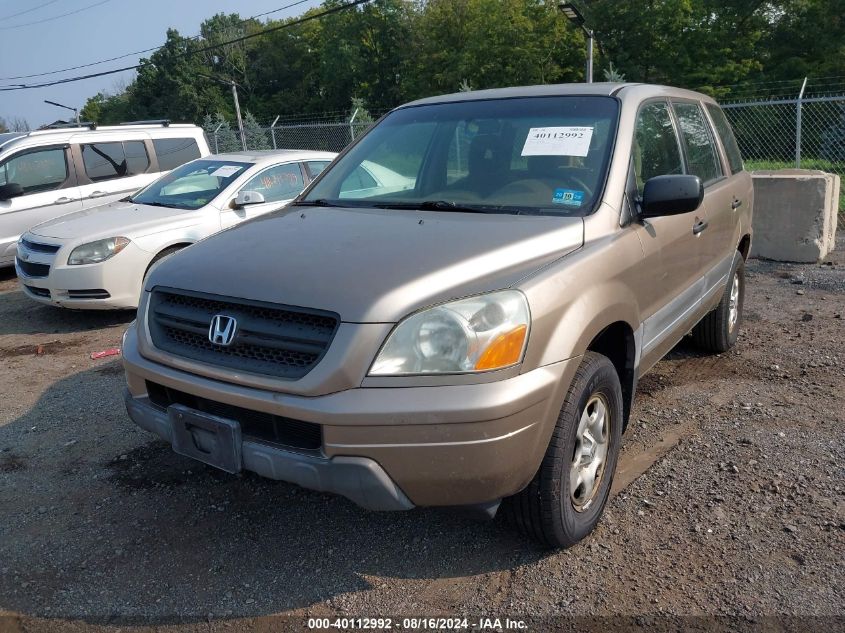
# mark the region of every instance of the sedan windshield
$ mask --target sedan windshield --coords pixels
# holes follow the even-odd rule
[[[183,209],[197,209],[205,205],[215,198],[253,163],[249,163],[219,160],[209,160],[199,159],[181,166],[157,180],[129,199],[134,203]]]
[[[618,104],[612,97],[578,96],[557,96],[468,101],[409,107],[392,112],[324,173],[302,202],[330,206],[361,206],[438,211],[493,213],[530,213],[588,215],[597,204],[605,180],[616,127]]]

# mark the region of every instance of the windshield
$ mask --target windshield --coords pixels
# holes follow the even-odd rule
[[[253,163],[248,163],[223,160],[196,160],[179,167],[157,180],[129,199],[134,203],[185,209],[196,209],[205,205],[215,198]]]
[[[326,205],[469,211],[587,215],[593,210],[604,184],[617,120],[618,102],[611,97],[557,96],[458,102],[404,108],[391,113],[348,152],[330,167],[302,201]]]

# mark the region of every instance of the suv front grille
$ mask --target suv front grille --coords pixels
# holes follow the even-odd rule
[[[24,261],[17,257],[17,264],[26,276],[31,277],[45,277],[49,274],[50,266],[51,265]]]
[[[194,360],[242,371],[294,380],[302,377],[316,365],[329,347],[339,324],[338,315],[328,312],[202,294],[184,291],[157,288],[152,293],[148,315],[150,332],[154,345],[163,351]],[[217,315],[222,315],[236,319],[238,325],[234,340],[227,346],[212,343],[208,337],[212,318]]]
[[[320,451],[322,444],[321,425],[234,406],[214,401],[166,387],[146,380],[148,396],[153,405],[165,410],[171,405],[180,404],[195,410],[236,421],[240,424],[244,438],[255,439],[268,443],[308,451]]]

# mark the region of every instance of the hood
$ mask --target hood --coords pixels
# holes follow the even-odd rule
[[[180,217],[191,218],[196,211],[144,205],[118,201],[115,202],[67,214],[33,227],[30,232],[39,236],[67,240],[81,238],[94,240],[122,235],[131,238],[160,230],[164,222],[177,221]]]
[[[508,287],[546,264],[580,247],[584,241],[582,218],[365,209],[297,208],[267,215],[215,235],[166,260],[150,274],[146,286],[148,290],[157,285],[254,300],[333,311],[345,322],[395,322],[419,308],[449,300]]]

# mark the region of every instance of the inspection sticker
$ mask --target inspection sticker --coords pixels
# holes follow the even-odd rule
[[[530,128],[521,155],[526,156],[567,156],[586,157],[588,153],[594,127],[543,127],[541,128]]]
[[[560,204],[568,206],[579,207],[583,204],[584,196],[584,192],[582,191],[559,188],[555,190],[552,202],[555,204]]]
[[[240,171],[242,167],[238,165],[225,165],[220,167],[209,175],[223,178],[227,178],[231,176]]]

